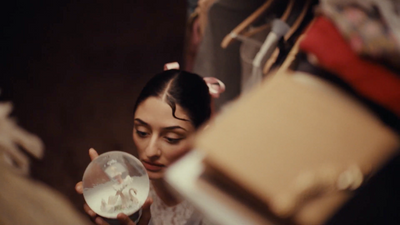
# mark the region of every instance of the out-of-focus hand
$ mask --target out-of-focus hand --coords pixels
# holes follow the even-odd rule
[[[101,225],[101,224],[106,225],[108,224],[102,218],[98,217],[96,213],[85,203],[84,203],[83,207],[85,212],[87,213],[96,224]],[[92,148],[89,149],[89,154],[91,161],[92,161],[99,156],[96,150]],[[76,184],[75,189],[78,194],[82,194],[83,192],[83,186],[82,181],[81,181]]]

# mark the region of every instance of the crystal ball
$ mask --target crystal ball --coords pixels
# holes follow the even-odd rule
[[[129,216],[137,212],[144,203],[147,198],[149,193],[150,183],[149,178],[143,165],[137,158],[127,153],[120,151],[111,151],[100,155],[89,164],[84,173],[82,181],[83,183],[83,195],[86,202],[93,211],[100,216],[111,219],[115,219],[119,213],[123,213]]]

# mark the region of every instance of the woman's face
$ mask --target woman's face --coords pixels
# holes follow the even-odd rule
[[[162,178],[166,169],[171,163],[182,155],[188,150],[189,136],[193,133],[195,129],[183,109],[178,104],[176,107],[175,116],[184,120],[180,120],[173,117],[171,107],[165,102],[159,98],[153,97],[149,97],[138,106],[135,113],[134,118],[133,139],[137,149],[139,157],[146,169],[150,179],[158,179]]]

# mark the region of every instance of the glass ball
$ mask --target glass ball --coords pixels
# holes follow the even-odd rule
[[[111,151],[100,155],[89,164],[84,173],[82,181],[83,183],[83,195],[86,202],[91,209],[98,215],[106,218],[115,219],[119,213],[123,213],[129,216],[140,210],[148,196],[149,192],[150,184],[149,178],[143,165],[137,158],[127,153],[119,151]]]

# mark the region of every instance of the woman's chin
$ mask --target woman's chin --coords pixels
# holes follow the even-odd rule
[[[155,172],[153,171],[148,171],[147,169],[147,173],[148,175],[150,180],[158,180],[163,178],[164,174],[164,172],[162,171]]]

